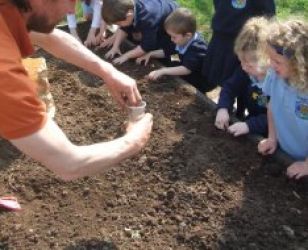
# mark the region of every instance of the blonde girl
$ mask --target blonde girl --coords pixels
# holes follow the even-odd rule
[[[304,20],[291,20],[282,22],[278,21],[270,22],[267,43],[267,49],[271,62],[272,69],[265,85],[264,91],[270,98],[270,102],[268,108],[268,123],[269,131],[268,138],[260,142],[258,146],[259,153],[265,154],[273,154],[276,149],[278,144],[286,152],[295,159],[294,163],[288,167],[287,174],[289,178],[299,179],[308,175],[308,24]]]
[[[269,64],[269,61],[264,49],[266,41],[266,37],[267,33],[265,31],[268,23],[267,19],[259,17],[250,19],[244,26],[236,40],[235,45],[235,52],[241,63],[242,70],[237,71],[230,79],[226,81],[221,91],[218,103],[218,109],[215,122],[215,126],[220,129],[225,129],[234,136],[238,136],[249,133],[267,135],[267,122],[266,111],[267,99],[262,90],[263,84]],[[243,97],[243,103],[248,112],[248,116],[246,117],[244,122],[237,122],[230,126],[229,125],[230,115],[228,114],[232,111],[234,101],[239,96]]]

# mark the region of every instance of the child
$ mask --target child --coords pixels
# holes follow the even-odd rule
[[[235,42],[235,52],[241,63],[243,71],[238,71],[229,79],[225,83],[220,93],[220,97],[218,103],[218,110],[215,122],[215,126],[220,129],[225,129],[235,136],[251,133],[266,136],[267,134],[267,122],[266,111],[267,99],[265,95],[263,95],[262,88],[268,67],[268,60],[264,49],[264,45],[266,41],[266,32],[264,32],[268,23],[268,21],[264,18],[251,18],[244,26]],[[249,114],[246,118],[244,122],[237,122],[230,126],[229,125],[229,112],[232,111],[234,101],[237,96],[242,96],[245,110],[247,108]]]
[[[297,161],[288,167],[287,174],[289,178],[299,179],[308,175],[308,24],[299,20],[292,20],[285,22],[274,22],[270,24],[269,29],[267,50],[271,63],[272,68],[265,84],[264,91],[270,98],[268,109],[268,127],[269,129],[268,138],[260,142],[258,146],[259,152],[265,155],[274,153],[278,143],[281,148]]]
[[[212,21],[213,35],[209,44],[207,56],[204,61],[203,70],[203,74],[207,77],[209,82],[215,85],[216,84],[222,85],[224,81],[231,77],[236,70],[241,70],[239,61],[234,53],[234,42],[242,27],[249,18],[256,16],[271,16],[275,14],[275,5],[274,0],[213,0],[215,12]]]
[[[114,58],[118,53],[120,56],[112,61],[116,64],[121,64],[130,59],[139,57],[145,54],[146,52],[158,49],[164,44],[172,44],[169,46],[173,46],[169,36],[165,32],[163,26],[165,20],[168,15],[177,8],[176,2],[172,0],[149,0],[145,1],[141,0],[104,0],[104,7],[102,13],[104,21],[108,24],[116,24],[122,28],[117,30],[112,49],[106,54],[106,58]],[[130,34],[139,32],[141,39],[140,45],[122,55],[121,55],[120,46],[123,40]]]
[[[175,67],[166,67],[150,72],[148,78],[152,80],[156,80],[164,75],[172,75],[183,76],[183,78],[202,92],[208,91],[214,88],[216,86],[208,86],[206,79],[202,78],[201,73],[202,63],[207,51],[207,45],[201,35],[196,32],[196,19],[192,12],[185,8],[179,8],[173,12],[166,18],[164,26],[166,31],[170,36],[172,41],[176,45],[175,49],[179,58],[179,61]],[[150,58],[170,58],[174,51],[169,49],[171,48],[165,47],[162,49],[149,52],[144,56],[137,59],[137,63],[142,63],[143,60],[147,64]]]
[[[84,43],[87,47],[94,46],[98,44],[104,39],[106,27],[105,23],[101,20],[101,14],[102,2],[99,0],[83,0],[85,1],[81,1],[83,12],[84,17],[87,21],[92,19],[91,27],[89,31],[86,39]],[[81,41],[81,40],[78,35],[77,29],[77,25],[75,13],[68,13],[67,16],[67,20],[70,32],[77,40]],[[97,29],[100,29],[99,34],[96,35]]]

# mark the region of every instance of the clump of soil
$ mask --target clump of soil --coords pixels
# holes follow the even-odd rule
[[[266,161],[257,154],[255,145],[244,137],[236,139],[221,131],[216,130],[213,125],[215,114],[212,110],[202,104],[187,88],[177,85],[172,77],[166,77],[155,83],[149,83],[143,76],[158,65],[152,64],[147,67],[139,67],[132,61],[118,68],[136,79],[140,90],[147,103],[148,111],[154,115],[154,125],[152,137],[148,145],[140,154],[124,162],[107,173],[67,183],[60,180],[52,173],[20,153],[4,140],[0,140],[0,195],[16,195],[21,203],[23,210],[18,213],[0,212],[0,249],[183,249],[308,249],[308,219],[307,198],[296,192],[287,184],[284,176],[273,177],[268,174]],[[51,86],[57,109],[56,121],[74,143],[81,145],[110,140],[120,135],[123,123],[127,118],[126,114],[121,112],[104,87],[97,87],[102,83],[100,79],[89,75],[76,67],[61,62],[46,54],[38,52],[47,58]],[[103,55],[105,51],[98,51],[99,55]],[[275,167],[276,163],[271,163],[271,167]]]

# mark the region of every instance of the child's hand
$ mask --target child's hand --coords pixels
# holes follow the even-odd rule
[[[122,55],[122,54],[119,48],[113,48],[107,52],[105,56],[106,59],[112,59],[117,55]]]
[[[84,43],[85,46],[87,47],[96,46],[97,42],[95,34],[96,29],[91,28],[88,34],[87,38]]]
[[[287,175],[289,178],[293,178],[297,180],[301,178],[301,177],[308,176],[308,160],[300,162],[295,162],[288,167],[287,171]]]
[[[164,76],[163,69],[159,69],[161,70],[157,70],[150,72],[147,76],[147,78],[150,80],[155,80],[159,79],[163,74]]]
[[[228,128],[229,126],[229,122],[230,118],[229,115],[228,110],[224,108],[220,108],[217,113],[215,121],[215,126],[219,129],[224,130]]]
[[[149,53],[146,54],[136,59],[136,63],[140,65],[142,64],[143,61],[144,63],[145,67],[148,63],[151,57],[151,54]]]
[[[120,65],[129,60],[129,59],[126,55],[125,53],[124,55],[122,55],[119,57],[113,60],[114,65],[115,64],[119,64]]]
[[[105,42],[104,41],[106,36],[106,33],[104,32],[100,32],[96,35],[95,39],[96,41],[96,45],[99,45],[100,47],[101,43]]]
[[[262,154],[263,155],[273,154],[275,151],[277,147],[277,141],[275,139],[269,138],[267,138],[259,142],[258,147],[258,152]]]
[[[109,48],[113,45],[115,39],[115,35],[114,34],[109,37],[103,40],[100,41],[102,41],[99,46],[101,48],[106,48],[104,47]]]
[[[246,122],[239,122],[235,123],[233,125],[229,126],[228,131],[231,134],[236,137],[241,135],[248,134],[249,132],[249,128]]]

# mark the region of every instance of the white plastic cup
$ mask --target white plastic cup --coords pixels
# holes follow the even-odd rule
[[[128,117],[130,122],[135,122],[139,120],[143,117],[145,113],[146,103],[145,101],[141,101],[138,106],[128,106]]]

